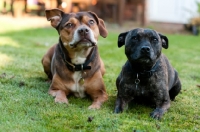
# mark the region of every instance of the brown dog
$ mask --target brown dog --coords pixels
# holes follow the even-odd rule
[[[59,37],[59,43],[51,47],[44,56],[42,60],[43,67],[45,72],[52,81],[49,90],[49,94],[55,97],[55,102],[64,103],[68,104],[68,99],[65,97],[72,93],[77,97],[81,97],[82,98],[88,95],[92,98],[93,102],[89,107],[91,109],[99,109],[102,103],[107,100],[107,96],[104,83],[102,77],[105,72],[104,64],[99,55],[98,50],[97,44],[98,36],[100,35],[105,38],[107,35],[107,31],[105,27],[103,19],[98,18],[96,14],[92,12],[83,12],[73,13],[67,14],[62,11],[58,9],[54,9],[50,10],[46,10],[46,14],[47,20],[51,21],[51,25],[58,31]]]

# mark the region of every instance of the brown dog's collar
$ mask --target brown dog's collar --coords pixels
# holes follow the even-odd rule
[[[65,54],[62,49],[63,46],[61,42],[59,44],[59,48],[63,61],[64,59],[65,64],[69,70],[75,72],[73,71],[77,71],[90,70],[91,68],[92,67],[87,65],[94,60],[96,53],[95,55],[97,48],[95,45],[94,48],[93,47],[92,52],[89,56],[84,64],[78,64],[80,65],[73,64],[68,61],[67,60]]]

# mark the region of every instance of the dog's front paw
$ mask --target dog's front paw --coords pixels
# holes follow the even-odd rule
[[[68,104],[68,98],[67,100],[66,95],[64,91],[60,90],[51,90],[51,93],[49,93],[53,96],[55,96],[55,102],[58,103],[64,103]]]
[[[97,102],[93,102],[92,105],[89,106],[88,109],[100,109],[101,105],[101,103]]]
[[[164,114],[164,110],[160,108],[156,108],[153,112],[150,113],[150,116],[155,119],[159,119],[157,120],[161,119],[162,115]]]
[[[91,105],[87,108],[90,109],[100,109],[100,106],[96,105]]]
[[[57,103],[64,103],[68,104],[68,99],[66,97],[64,98],[56,96],[55,101]]]
[[[118,107],[115,107],[114,113],[121,113],[122,112],[122,108]]]

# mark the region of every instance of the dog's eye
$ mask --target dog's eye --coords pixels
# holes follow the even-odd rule
[[[95,23],[94,20],[90,20],[89,23],[91,25]]]
[[[133,36],[132,38],[133,40],[138,41],[138,37],[137,36]]]
[[[153,43],[154,42],[157,42],[159,40],[156,38],[152,38]]]
[[[71,23],[70,23],[66,24],[67,29],[68,28],[70,28],[74,25]]]

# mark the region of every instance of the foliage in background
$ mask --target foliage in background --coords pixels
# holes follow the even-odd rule
[[[200,14],[200,2],[196,2],[197,6],[198,6],[198,10],[197,10]]]

